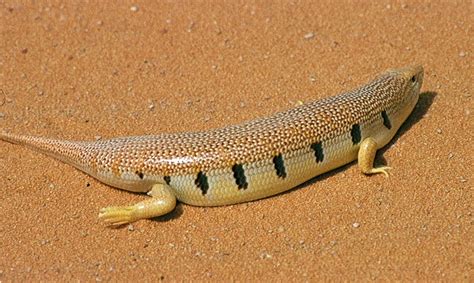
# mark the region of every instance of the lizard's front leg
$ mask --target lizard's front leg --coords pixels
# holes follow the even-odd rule
[[[114,226],[130,223],[142,219],[157,217],[171,212],[176,207],[176,197],[171,187],[164,184],[155,184],[148,193],[151,197],[151,198],[129,206],[106,207],[101,209],[99,215],[99,219],[110,225],[116,225]]]
[[[367,137],[369,138],[364,139],[360,146],[358,154],[358,163],[359,167],[364,174],[372,174],[383,173],[388,178],[388,174],[387,170],[392,169],[387,166],[383,166],[374,168],[373,165],[377,149],[377,142],[371,137]]]

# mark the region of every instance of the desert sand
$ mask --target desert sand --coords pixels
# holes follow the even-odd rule
[[[379,152],[376,163],[392,166],[390,177],[362,175],[355,162],[318,177],[284,194],[250,203],[214,208],[195,207],[182,204],[171,215],[137,222],[117,229],[107,227],[97,219],[99,208],[133,203],[147,197],[111,188],[69,166],[22,147],[0,142],[0,235],[0,282],[21,281],[124,281],[135,279],[151,281],[319,281],[366,280],[473,281],[473,138],[472,103],[473,7],[471,1],[325,1],[119,1],[39,1],[35,4],[26,4],[21,1],[3,1],[0,5],[0,128],[17,133],[77,140],[203,130],[238,123],[294,107],[298,103],[328,97],[360,86],[387,69],[420,63],[426,70],[419,104],[393,141]]]

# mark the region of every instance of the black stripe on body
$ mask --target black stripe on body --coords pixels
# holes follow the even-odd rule
[[[135,173],[137,174],[140,179],[143,179],[144,177],[144,173],[140,171],[137,170]]]
[[[359,143],[361,140],[361,133],[360,126],[359,124],[355,124],[352,126],[351,133],[352,141],[354,145]]]
[[[247,183],[245,174],[244,169],[242,164],[236,164],[232,166],[233,175],[236,183],[238,185],[238,189],[247,189],[248,187],[248,183]]]
[[[311,144],[311,148],[314,152],[314,153],[316,160],[317,163],[322,162],[324,159],[324,154],[322,144],[321,142],[319,142]]]
[[[282,155],[283,154],[279,154],[273,158],[274,167],[276,171],[277,176],[282,178],[286,178],[286,176],[287,176],[283,158]]]
[[[391,122],[385,110],[381,112],[381,115],[383,119],[383,124],[387,129],[391,129],[392,125],[391,127]]]
[[[201,170],[197,175],[197,177],[195,181],[196,186],[201,190],[203,195],[205,195],[207,192],[209,188],[209,185],[207,176]]]
[[[164,176],[163,178],[167,185],[170,185],[171,180],[170,176]]]

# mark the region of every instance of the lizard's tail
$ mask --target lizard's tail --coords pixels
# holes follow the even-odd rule
[[[88,142],[82,142],[59,140],[40,137],[21,135],[3,132],[0,132],[0,140],[1,140],[15,144],[22,145],[52,157],[80,169],[84,166],[80,161],[88,159],[83,155],[85,145],[86,147]]]

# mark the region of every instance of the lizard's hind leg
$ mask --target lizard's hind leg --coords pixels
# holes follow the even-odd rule
[[[103,220],[107,224],[116,226],[133,222],[142,219],[157,217],[171,212],[176,207],[176,197],[171,187],[164,184],[155,184],[148,193],[151,197],[151,198],[129,206],[114,206],[102,208],[99,214],[99,219]]]

